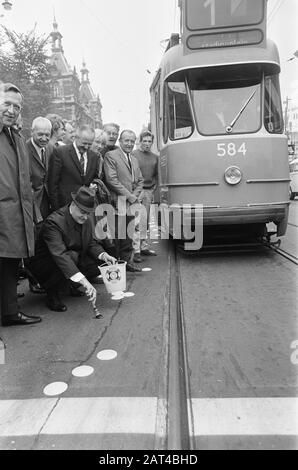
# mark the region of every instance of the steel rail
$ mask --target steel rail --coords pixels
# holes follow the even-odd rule
[[[185,332],[182,291],[179,262],[176,250],[171,246],[170,269],[170,289],[169,312],[170,316],[169,367],[168,407],[168,431],[167,450],[189,450],[194,448],[192,436],[193,434],[190,427],[192,419],[191,415],[190,402],[191,397],[189,383],[189,371],[187,359],[187,352]]]

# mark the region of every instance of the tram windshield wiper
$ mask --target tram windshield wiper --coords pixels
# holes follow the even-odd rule
[[[258,89],[255,89],[244,104],[233,120],[231,122],[226,128],[226,132],[229,133],[231,133],[235,124],[244,111],[251,100],[254,96],[257,90]]]

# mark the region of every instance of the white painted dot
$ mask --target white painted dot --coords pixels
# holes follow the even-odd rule
[[[118,291],[113,293],[112,294],[112,300],[120,300],[124,298],[124,292],[120,291]]]
[[[43,389],[43,393],[48,396],[52,396],[59,395],[63,393],[67,390],[68,386],[66,383],[62,382],[54,382],[49,384]]]
[[[125,294],[124,292],[124,297],[128,297],[126,298],[131,297],[132,297],[136,294],[132,292],[126,292]]]
[[[156,241],[154,242],[152,243],[154,244],[158,244],[160,243]]]
[[[144,272],[148,272],[152,271],[152,269],[147,267],[148,268],[142,268],[143,273]]]
[[[76,376],[77,377],[86,377],[90,375],[94,372],[94,368],[90,366],[79,366],[72,370],[72,375]]]
[[[113,350],[102,350],[97,354],[97,358],[101,360],[111,360],[116,358],[117,356],[117,352]]]

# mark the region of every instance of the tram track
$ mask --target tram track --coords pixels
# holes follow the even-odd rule
[[[192,436],[193,421],[192,417],[191,400],[187,346],[183,306],[183,298],[179,260],[179,254],[176,248],[172,246],[169,253],[169,302],[169,344],[168,367],[168,399],[167,422],[167,450],[192,450],[195,448]]]
[[[197,408],[203,402],[191,396],[197,397],[197,390],[192,390],[193,379],[191,373],[194,366],[190,358],[188,348],[193,348],[193,340],[188,345],[189,325],[189,318],[187,321],[189,302],[189,296],[184,303],[186,293],[182,291],[182,287],[188,280],[184,279],[185,273],[185,256],[190,254],[186,252],[182,253],[179,247],[172,245],[170,255],[170,283],[169,322],[170,326],[169,337],[169,378],[167,444],[167,450],[179,449],[192,450],[197,449],[207,441],[198,439],[198,423]],[[213,265],[218,254],[246,256],[250,254],[264,256],[268,248],[297,265],[298,261],[296,257],[279,248],[260,243],[254,246],[250,244],[237,251],[236,247],[225,248],[217,246],[212,250],[203,251],[199,255],[204,265],[210,256]],[[233,355],[224,353],[224,359],[227,363],[225,367],[227,376],[231,376],[232,382],[241,388],[245,388],[253,407],[257,403],[260,395],[265,402],[270,404],[270,395],[263,397],[262,393],[258,395],[250,383],[250,377],[248,373],[244,374],[243,370],[245,362],[240,365],[230,364],[230,360]],[[254,418],[254,427],[258,426],[257,411]],[[238,403],[245,402],[245,394],[240,398]],[[236,403],[238,398],[231,398],[229,403]],[[195,284],[186,289],[189,293]],[[207,400],[207,407],[212,400]],[[218,403],[216,397],[213,403]],[[261,356],[259,361],[265,360]],[[203,428],[207,425],[203,421]],[[247,381],[242,377],[248,377]],[[224,443],[226,438],[222,438]],[[221,403],[219,397],[218,402]]]

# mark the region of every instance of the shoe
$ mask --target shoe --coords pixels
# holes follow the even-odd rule
[[[150,256],[157,256],[157,254],[154,250],[144,249],[142,250],[141,251],[141,255]]]
[[[19,312],[14,316],[4,317],[2,320],[2,326],[10,326],[25,325],[29,325],[41,322],[41,318],[40,317],[27,315],[21,312]]]
[[[32,293],[37,294],[45,294],[46,292],[38,283],[34,284],[33,283],[29,281],[29,288]]]
[[[137,263],[141,263],[143,260],[141,257],[140,253],[138,252],[139,253],[135,253],[133,259],[134,262]]]
[[[66,305],[62,303],[61,299],[59,298],[58,294],[48,294],[47,297],[46,301],[46,305],[50,310],[55,311],[61,312],[65,312],[67,309]]]
[[[25,295],[25,293],[17,293],[17,298],[23,298]]]
[[[134,264],[130,262],[126,264],[126,270],[130,272],[142,272],[142,269]]]
[[[104,282],[102,278],[98,277],[96,277],[88,279],[91,284],[97,284],[95,285],[103,284]]]

